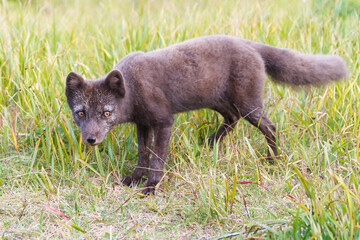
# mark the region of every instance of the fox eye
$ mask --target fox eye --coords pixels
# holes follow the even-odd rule
[[[112,114],[108,111],[106,111],[102,114],[106,117],[108,117]]]
[[[81,111],[77,113],[79,117],[84,117],[85,113],[82,111]]]

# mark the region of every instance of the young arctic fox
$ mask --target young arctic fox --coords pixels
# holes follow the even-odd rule
[[[268,155],[269,160],[274,156],[278,156],[276,145],[276,130],[274,125],[265,115],[261,98],[267,73],[275,81],[293,85],[322,85],[345,78],[347,72],[345,64],[341,57],[325,55],[306,55],[289,49],[281,49],[231,36],[205,36],[147,53],[137,52],[127,55],[108,74],[93,81],[85,80],[79,75],[73,72],[69,73],[66,80],[66,96],[76,124],[80,127],[84,141],[93,146],[101,143],[111,128],[120,123],[134,122],[137,128],[138,146],[138,165],[133,174],[122,179],[123,184],[130,186],[136,185],[144,176],[149,175],[145,187],[144,194],[152,193],[163,176],[163,167],[167,157],[172,125],[174,121],[173,114],[207,107],[218,112],[224,117],[224,122],[217,131],[208,138],[210,145],[221,139],[232,130],[241,116],[247,120],[264,134],[271,150]]]

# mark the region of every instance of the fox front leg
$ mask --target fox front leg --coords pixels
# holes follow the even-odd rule
[[[138,149],[138,164],[132,175],[127,176],[122,179],[122,183],[125,185],[130,186],[134,186],[138,184],[142,179],[142,178],[148,174],[150,161],[149,159],[151,150],[151,145],[153,136],[153,132],[152,128],[138,124],[137,123],[137,127]]]
[[[155,194],[154,193],[156,185],[160,182],[163,176],[163,169],[168,153],[168,148],[171,135],[171,130],[173,122],[172,118],[168,123],[164,124],[157,125],[154,129],[154,147],[152,155],[149,166],[149,176],[147,181],[145,185],[145,189],[142,192],[143,194],[148,195],[151,193]]]

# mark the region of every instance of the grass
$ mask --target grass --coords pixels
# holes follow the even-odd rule
[[[360,5],[356,0],[260,1],[243,0],[185,1],[126,0],[122,1],[42,1],[1,1],[0,6],[0,239],[54,238],[109,239],[152,239],[156,238],[195,239],[221,238],[288,239],[360,239],[360,82],[360,28],[359,23]],[[137,195],[137,190],[112,185],[123,176],[132,172],[137,162],[137,146],[134,125],[126,124],[116,127],[100,147],[90,148],[82,143],[78,129],[73,122],[64,94],[64,81],[68,72],[75,71],[89,78],[95,78],[106,73],[125,55],[136,50],[149,51],[195,37],[211,34],[228,34],[308,53],[326,53],[341,55],[348,62],[349,76],[345,81],[320,88],[293,89],[267,81],[264,93],[266,111],[279,130],[282,156],[274,166],[263,160],[267,150],[265,140],[261,133],[244,121],[240,121],[234,132],[212,150],[204,141],[217,128],[223,119],[209,109],[176,115],[165,177],[158,195],[144,198]]]

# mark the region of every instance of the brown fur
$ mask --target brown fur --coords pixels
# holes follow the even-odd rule
[[[313,85],[326,84],[332,81],[339,80],[346,76],[346,67],[344,61],[337,56],[319,55],[307,55],[286,49],[280,49],[230,36],[206,36],[147,53],[137,52],[124,57],[111,72],[95,81],[89,81],[74,73],[68,75],[66,83],[66,94],[68,103],[74,115],[75,122],[80,126],[84,140],[92,145],[101,143],[109,130],[117,124],[125,122],[134,122],[137,127],[139,159],[138,165],[133,174],[124,178],[123,183],[130,186],[139,182],[145,175],[149,174],[144,193],[151,193],[162,178],[164,162],[166,161],[174,113],[204,108],[208,108],[219,112],[224,118],[224,122],[216,133],[212,134],[209,140],[211,144],[223,138],[236,124],[241,116],[260,129],[265,136],[273,155],[277,157],[278,153],[276,146],[276,130],[274,125],[265,115],[261,98],[267,73],[276,81],[292,85]],[[112,114],[108,117],[104,117],[105,110]],[[79,118],[78,111],[83,112],[85,116]],[[150,153],[153,137],[154,137],[152,155]],[[271,155],[269,150],[269,160]]]

